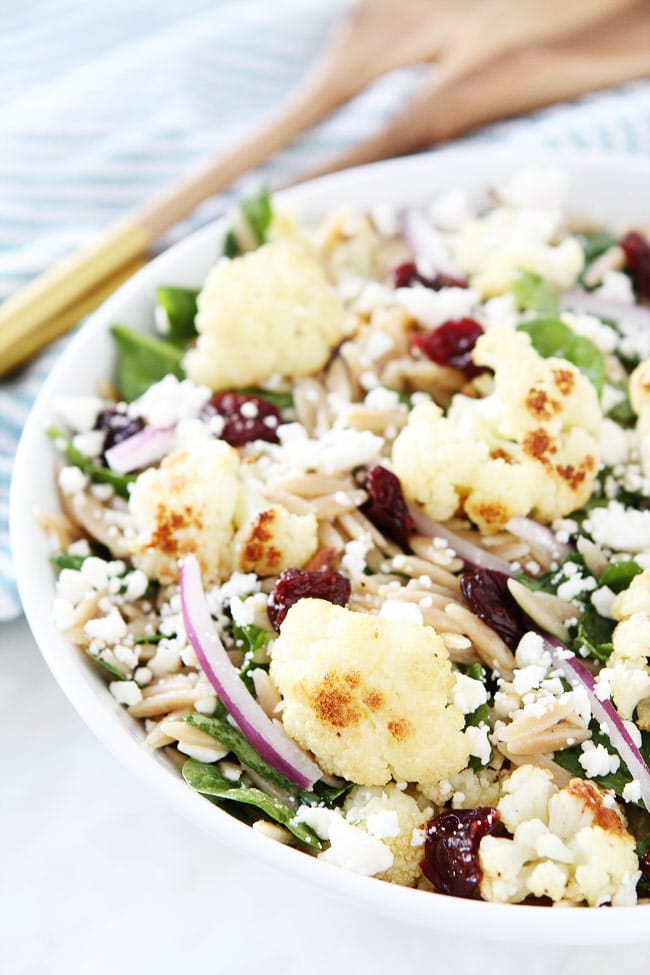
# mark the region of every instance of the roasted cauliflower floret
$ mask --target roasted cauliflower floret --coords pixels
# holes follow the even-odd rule
[[[502,822],[513,838],[484,836],[479,849],[479,860],[483,875],[480,890],[485,900],[518,903],[530,895],[550,897],[554,902],[598,906],[602,904],[627,905],[636,903],[636,885],[639,875],[634,838],[627,832],[618,808],[609,804],[609,797],[593,783],[574,778],[563,790],[554,785],[550,773],[538,768],[524,765],[515,770],[504,785],[504,794],[497,806]]]
[[[452,254],[462,270],[469,278],[471,285],[485,298],[508,292],[518,271],[522,269],[541,275],[562,290],[573,286],[584,265],[583,251],[577,239],[568,236],[557,243],[556,238],[560,221],[558,211],[553,209],[502,207],[489,211],[485,216],[464,222],[457,233],[450,238]]]
[[[289,610],[272,651],[271,676],[284,699],[282,719],[287,732],[303,747],[312,751],[323,770],[363,785],[383,785],[390,780],[431,783],[454,774],[467,765],[468,747],[463,733],[464,717],[451,703],[454,678],[445,644],[432,628],[415,623],[399,622],[351,611],[317,599],[302,599]]]
[[[432,813],[431,807],[420,808],[417,801],[392,782],[383,787],[357,786],[350,791],[343,808],[347,820],[383,842],[390,850],[393,856],[392,867],[377,875],[382,879],[405,886],[414,886],[420,874],[419,864],[422,857],[423,830]]]
[[[215,390],[234,388],[262,383],[272,375],[303,376],[317,371],[324,366],[331,351],[342,338],[344,313],[340,302],[319,264],[299,244],[277,241],[230,261],[221,260],[209,274],[199,295],[196,323],[198,334],[196,345],[186,353],[184,364],[187,374],[194,382],[204,384]]]
[[[435,403],[421,403],[411,412],[408,424],[395,441],[391,462],[407,496],[423,505],[427,514],[435,520],[445,520],[462,511],[485,533],[500,531],[511,517],[530,514],[544,523],[564,516],[582,506],[589,498],[598,467],[601,414],[594,386],[571,364],[558,358],[544,359],[535,352],[527,335],[498,325],[480,338],[474,350],[474,361],[494,369],[494,392],[480,400],[456,394],[445,418]]]
[[[275,575],[287,567],[302,567],[318,548],[317,520],[314,514],[301,515],[290,513],[280,505],[272,505],[253,515],[240,531],[236,540],[237,567],[242,573],[254,572],[261,576]]]
[[[235,514],[240,490],[239,470],[240,460],[236,451],[222,440],[205,440],[191,449],[171,453],[163,460],[159,468],[149,468],[138,476],[131,490],[129,505],[136,533],[132,551],[134,564],[145,571],[148,577],[166,583],[175,582],[178,576],[178,559],[189,552],[198,557],[203,579],[208,584],[224,578],[232,571],[232,544]]]
[[[618,622],[612,637],[613,651],[608,659],[606,667],[601,670],[597,678],[598,691],[604,698],[611,697],[622,718],[631,720],[639,704],[650,697],[650,570],[646,570],[634,577],[628,588],[617,595],[612,606],[612,615]],[[648,723],[644,716],[642,728]]]
[[[262,576],[275,574],[289,567],[301,567],[318,548],[317,523],[314,514],[294,515],[280,505],[267,505],[246,476],[237,451],[223,441],[209,439],[196,442],[192,448],[171,453],[162,462],[159,468],[150,468],[138,476],[132,489],[129,504],[136,534],[132,547],[133,562],[149,576],[164,583],[175,582],[178,576],[178,559],[189,553],[195,553],[199,561],[204,582],[208,584],[223,580],[233,571],[254,572]]]

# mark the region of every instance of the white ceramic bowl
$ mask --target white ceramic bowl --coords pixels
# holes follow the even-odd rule
[[[142,727],[113,700],[96,668],[67,642],[50,619],[55,586],[46,542],[31,516],[35,506],[49,512],[58,508],[53,475],[53,453],[43,431],[52,414],[52,401],[61,394],[95,394],[97,381],[110,375],[114,356],[108,326],[117,321],[142,330],[151,329],[154,288],[161,283],[198,286],[220,252],[224,221],[204,228],[160,256],[125,285],[100,308],[74,338],[48,378],[25,427],[16,460],[11,497],[11,535],[19,589],[27,618],[36,640],[57,681],[86,723],[121,761],[160,792],[164,799],[220,843],[245,849],[249,853],[376,912],[429,928],[502,940],[576,944],[636,942],[650,938],[650,906],[594,910],[501,905],[458,899],[400,887],[344,872],[258,834],[187,787],[176,770],[158,753],[152,753],[144,746]],[[346,203],[363,208],[380,202],[395,205],[424,203],[446,187],[485,188],[498,183],[522,165],[559,164],[569,174],[571,213],[613,227],[650,221],[650,164],[646,159],[604,154],[535,152],[515,153],[482,148],[450,150],[373,165],[333,175],[282,194],[283,201],[295,203],[306,216]]]

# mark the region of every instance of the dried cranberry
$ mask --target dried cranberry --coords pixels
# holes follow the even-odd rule
[[[524,615],[512,596],[507,585],[508,576],[498,571],[479,568],[461,575],[460,586],[463,595],[474,613],[503,639],[510,649],[515,650],[521,638],[530,627],[526,622]]]
[[[633,279],[638,296],[643,298],[650,299],[650,243],[640,234],[636,232],[630,232],[620,241],[620,245],[624,252],[626,260],[626,267]]]
[[[482,876],[478,855],[480,842],[484,836],[492,833],[499,823],[500,815],[496,809],[489,807],[481,807],[476,809],[445,811],[429,821],[421,866],[422,872],[440,892],[456,897],[472,898],[477,895]]]
[[[126,412],[115,407],[110,407],[99,413],[96,423],[96,429],[104,432],[103,459],[105,464],[105,453],[112,447],[129,438],[144,428],[145,422],[142,417],[131,417]]]
[[[225,421],[219,436],[232,446],[238,447],[255,440],[261,440],[273,443],[278,443],[277,428],[282,421],[280,410],[273,404],[268,401],[252,395],[232,392],[225,392],[214,395],[203,408],[200,415],[202,420],[208,422],[214,416],[221,416]]]
[[[419,335],[414,338],[413,344],[424,352],[427,357],[440,365],[452,367],[462,371],[469,379],[486,370],[482,367],[475,365],[472,359],[472,352],[479,337],[484,333],[480,324],[471,318],[463,318],[448,321],[424,335]]]
[[[351,590],[350,580],[339,572],[311,571],[292,568],[283,571],[277,579],[267,605],[267,614],[274,629],[279,632],[281,624],[292,606],[301,599],[311,597],[325,600],[340,606],[345,606],[350,598]]]
[[[436,291],[446,287],[452,287],[467,288],[467,282],[463,279],[442,273],[437,273],[430,279],[419,272],[414,261],[407,261],[393,269],[391,277],[394,288],[407,288],[418,284]]]
[[[361,506],[361,510],[370,521],[389,538],[404,548],[408,543],[408,538],[414,529],[414,522],[408,511],[403,495],[400,482],[396,475],[378,464],[367,472],[364,487],[370,499]]]

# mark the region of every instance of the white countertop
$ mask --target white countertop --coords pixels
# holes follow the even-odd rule
[[[467,938],[460,940],[370,915],[357,907],[220,846],[163,805],[161,798],[119,765],[87,729],[59,689],[38,652],[25,622],[0,625],[0,703],[5,747],[0,804],[0,971],[5,975],[113,975],[186,973],[198,968],[213,975],[263,972],[268,975],[368,972],[379,975],[409,970],[461,975],[468,973],[587,975],[602,972],[637,973],[647,952],[644,946],[589,949],[510,946]]]

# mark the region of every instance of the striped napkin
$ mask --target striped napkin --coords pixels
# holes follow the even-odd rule
[[[5,73],[0,88],[0,299],[71,249],[77,247],[196,162],[210,156],[248,130],[295,85],[313,60],[329,28],[351,0],[184,0],[182,6],[173,0],[113,0],[107,5],[86,4],[81,0],[3,0],[0,60]],[[489,127],[463,140],[526,146],[584,147],[650,155],[650,82],[640,82]],[[392,73],[273,160],[255,178],[289,178],[377,130],[409,98],[422,76],[422,67]],[[64,338],[42,354],[30,367],[0,387],[0,621],[20,613],[13,575],[7,525],[9,482],[18,437],[39,387],[70,338]],[[203,206],[173,234],[178,237],[230,207],[242,185]]]

